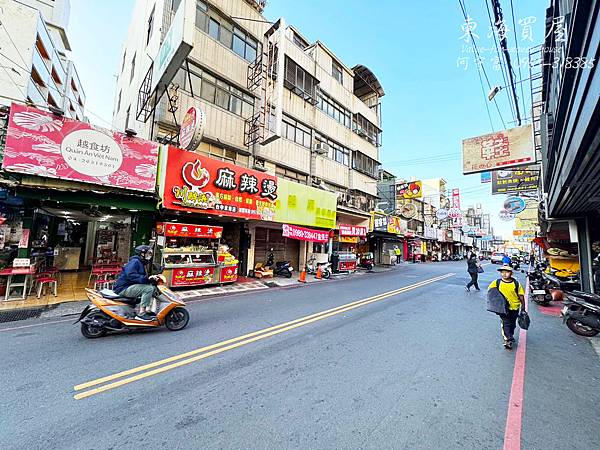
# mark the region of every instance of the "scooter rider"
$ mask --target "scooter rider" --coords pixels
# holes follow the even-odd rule
[[[145,266],[150,263],[152,256],[151,246],[145,245],[139,245],[134,250],[134,254],[123,268],[116,281],[114,287],[114,292],[125,297],[136,298],[140,298],[140,304],[139,313],[136,318],[149,321],[155,319],[150,310],[154,292],[154,286],[150,285],[150,281],[156,279],[156,275],[148,277]]]

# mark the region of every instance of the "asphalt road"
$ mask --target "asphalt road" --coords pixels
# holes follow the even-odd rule
[[[502,449],[506,434],[519,428],[522,449],[599,448],[600,360],[587,339],[573,335],[556,317],[542,315],[531,305],[532,324],[527,337],[522,418],[506,427],[516,353],[502,349],[498,317],[485,311],[485,294],[464,291],[466,264],[449,262],[401,266],[393,271],[287,289],[273,289],[227,298],[218,298],[189,305],[192,320],[186,329],[176,333],[163,330],[109,336],[87,341],[71,323],[34,321],[4,324],[0,328],[0,449],[115,449],[119,448],[284,449],[368,448],[377,449]],[[248,334],[247,338],[230,342],[79,390],[74,386]],[[276,328],[281,324],[364,299],[368,301]],[[490,264],[481,278],[482,289],[498,276]],[[108,385],[105,391],[93,390]]]

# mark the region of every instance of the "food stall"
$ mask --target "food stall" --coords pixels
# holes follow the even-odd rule
[[[163,274],[166,278],[169,287],[188,287],[236,282],[238,275],[238,260],[228,252],[226,247],[220,245],[223,228],[218,226],[213,226],[165,222],[157,224],[157,246],[159,250],[156,255],[160,257],[160,264],[165,267]]]

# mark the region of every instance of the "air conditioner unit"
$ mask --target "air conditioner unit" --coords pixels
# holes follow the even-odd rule
[[[265,172],[267,171],[267,169],[265,165],[265,160],[255,159],[253,166],[253,169],[258,171]]]
[[[356,132],[359,136],[366,137],[367,135],[366,131],[361,128],[357,128],[356,131]]]
[[[323,180],[317,177],[313,176],[312,177],[311,181],[313,185],[317,185],[317,186],[322,184]]]
[[[340,204],[346,204],[350,201],[350,197],[348,193],[342,192],[338,192],[337,195],[337,203]]]
[[[329,151],[329,145],[326,143],[320,142],[315,145],[315,150],[314,148],[315,153],[320,154],[327,154]]]

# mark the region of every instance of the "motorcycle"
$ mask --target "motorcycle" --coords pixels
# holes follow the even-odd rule
[[[329,262],[321,263],[317,263],[315,258],[313,255],[307,262],[306,270],[307,274],[312,274],[316,275],[319,268],[321,269],[321,275],[323,279],[329,279],[332,274],[331,263]]]
[[[290,278],[292,277],[293,267],[291,266],[289,261],[278,261],[280,262],[276,262],[274,267],[272,268],[273,270],[274,275]]]
[[[149,329],[163,326],[172,331],[179,331],[186,327],[189,321],[189,315],[184,302],[176,298],[173,292],[164,285],[166,279],[160,275],[154,283],[153,300],[151,310],[154,316],[154,320],[148,321],[136,319],[135,305],[140,302],[140,298],[124,297],[108,289],[97,291],[86,287],[86,294],[92,304],[85,307],[75,324],[81,322],[81,332],[83,336],[90,339],[103,337],[110,332],[118,332],[139,329]]]
[[[561,312],[563,317],[563,321],[571,331],[578,335],[588,337],[596,336],[600,331],[600,295],[576,291],[564,292],[564,305]]]
[[[545,269],[545,265],[538,264],[533,271],[527,272],[527,277],[529,280],[529,284],[532,297],[532,300],[537,303],[544,306],[548,305],[552,300],[552,296],[549,289],[547,288],[545,279],[544,278],[543,270]]]
[[[373,268],[374,264],[374,257],[373,253],[369,252],[359,255],[359,257],[358,266],[366,269],[370,272]]]

